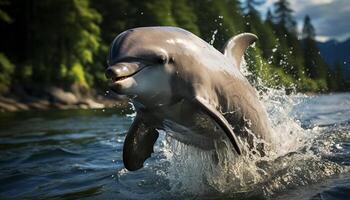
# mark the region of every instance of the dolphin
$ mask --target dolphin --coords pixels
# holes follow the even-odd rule
[[[132,171],[142,168],[145,160],[150,157],[153,152],[153,147],[159,135],[158,130],[163,130],[172,137],[186,144],[192,145],[202,149],[214,149],[214,141],[228,139],[234,151],[238,156],[243,153],[241,141],[246,137],[251,149],[253,145],[248,129],[258,138],[268,143],[271,141],[271,127],[266,112],[259,99],[256,91],[240,71],[240,65],[247,48],[257,40],[257,36],[249,33],[240,34],[230,39],[220,52],[203,40],[190,32],[177,27],[141,27],[125,31],[118,35],[112,42],[108,58],[108,67],[105,72],[107,78],[111,80],[110,89],[117,94],[126,95],[135,107],[136,116],[126,136],[123,149],[123,160],[125,168]]]

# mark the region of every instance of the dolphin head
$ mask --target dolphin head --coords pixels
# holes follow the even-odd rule
[[[170,83],[174,68],[174,58],[170,48],[167,45],[159,44],[164,42],[166,36],[164,34],[154,33],[153,29],[140,28],[128,30],[122,33],[117,36],[112,43],[110,50],[108,61],[108,67],[105,72],[107,78],[111,80],[110,87],[111,90],[118,94],[125,95],[143,104],[152,106],[166,104],[170,99],[172,95]]]

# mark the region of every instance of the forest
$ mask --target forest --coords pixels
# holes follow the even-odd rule
[[[298,31],[297,24],[288,0],[279,0],[265,13],[259,13],[258,8],[265,1],[257,0],[248,0],[244,1],[234,0],[151,0],[144,1],[126,0],[25,0],[0,0],[0,41],[0,94],[13,93],[20,91],[25,91],[32,94],[40,94],[44,87],[54,86],[70,90],[73,86],[85,90],[100,88],[103,92],[106,88],[107,82],[104,73],[109,46],[114,37],[123,31],[131,28],[145,26],[177,26],[189,30],[211,44],[219,50],[230,37],[243,32],[251,32],[257,35],[259,39],[254,48],[250,48],[245,60],[252,74],[251,81],[257,80],[258,76],[268,87],[281,87],[299,92],[321,92],[344,91],[349,89],[349,82],[342,73],[338,65],[328,66],[321,56],[315,38],[317,31],[312,24],[312,20],[309,16],[305,16],[302,30]]]

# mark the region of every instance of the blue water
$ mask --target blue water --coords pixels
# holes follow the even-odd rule
[[[268,159],[254,158],[233,158],[229,152],[218,154],[223,156],[221,162],[213,162],[213,152],[205,152],[175,141],[162,132],[156,144],[155,152],[142,169],[135,172],[130,172],[124,169],[122,161],[122,150],[125,134],[132,122],[134,111],[130,108],[118,108],[103,110],[64,110],[36,111],[0,114],[0,199],[299,199],[350,199],[350,93],[308,97],[299,94],[289,97],[281,95],[269,95],[263,100],[273,124],[276,136],[276,152],[272,153]]]

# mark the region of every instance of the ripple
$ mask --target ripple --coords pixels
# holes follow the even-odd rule
[[[61,147],[56,147],[58,148],[46,149],[39,149],[41,150],[36,152],[29,155],[24,161],[23,159],[22,163],[34,162],[38,163],[51,160],[58,160],[63,159],[69,157],[69,158],[74,157],[79,157],[80,155],[80,153],[66,149]]]

